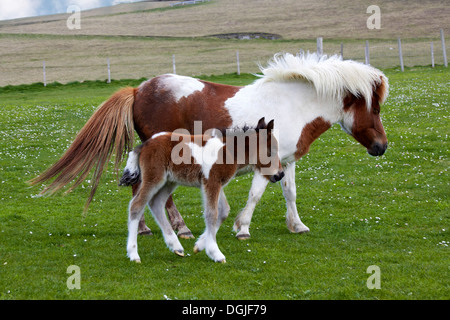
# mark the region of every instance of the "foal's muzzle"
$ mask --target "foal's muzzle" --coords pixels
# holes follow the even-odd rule
[[[279,171],[278,173],[270,177],[270,182],[274,183],[280,181],[284,176],[285,175],[283,171]]]

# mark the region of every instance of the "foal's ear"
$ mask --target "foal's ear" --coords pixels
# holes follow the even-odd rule
[[[269,133],[272,129],[273,131],[274,125],[274,119],[272,119],[267,125],[267,129]]]
[[[262,117],[258,122],[256,129],[257,130],[261,129],[265,129],[266,128],[265,117]]]

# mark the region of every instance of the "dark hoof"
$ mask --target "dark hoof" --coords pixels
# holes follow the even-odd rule
[[[146,230],[142,231],[138,231],[140,232],[137,234],[144,236],[152,236],[153,234],[151,230]]]

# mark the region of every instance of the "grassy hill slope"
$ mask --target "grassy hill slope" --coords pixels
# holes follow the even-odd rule
[[[176,56],[176,73],[188,75],[222,74],[236,71],[236,51],[239,50],[241,72],[258,72],[257,63],[266,61],[275,53],[280,51],[297,52],[301,50],[316,51],[316,37],[322,36],[324,40],[324,52],[328,54],[339,54],[341,42],[344,46],[344,58],[364,61],[364,47],[366,38],[370,40],[371,64],[380,68],[393,67],[399,64],[397,49],[397,37],[402,37],[405,66],[430,64],[430,40],[435,42],[436,64],[442,64],[442,53],[440,46],[439,29],[443,28],[446,35],[450,32],[448,16],[450,11],[445,1],[378,1],[381,12],[381,30],[369,30],[365,24],[370,15],[367,11],[370,1],[281,0],[276,2],[264,0],[213,0],[202,4],[171,7],[172,1],[149,1],[95,9],[81,12],[81,30],[69,30],[66,21],[71,14],[65,14],[0,21],[0,86],[15,84],[43,82],[42,64],[46,61],[47,82],[65,82],[91,80],[105,80],[107,76],[106,59],[111,60],[111,75],[113,79],[134,79],[172,72],[172,55]],[[210,38],[210,34],[263,32],[282,35],[282,40],[243,40]]]

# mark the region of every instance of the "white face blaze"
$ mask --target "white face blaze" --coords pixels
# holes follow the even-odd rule
[[[221,139],[214,137],[209,139],[203,147],[196,144],[192,142],[187,143],[191,150],[192,157],[194,158],[196,163],[201,165],[203,174],[206,179],[208,179],[210,171],[213,165],[218,159],[220,149],[224,146],[224,144]]]
[[[177,103],[182,97],[187,97],[194,93],[194,92],[203,90],[204,84],[198,80],[190,77],[182,76],[173,74],[169,74],[161,79],[163,87],[167,90],[171,92]]]

